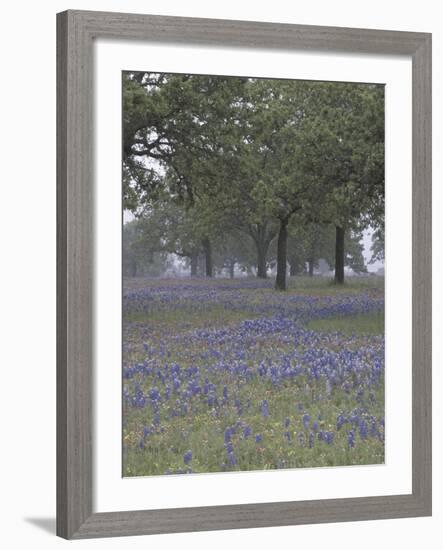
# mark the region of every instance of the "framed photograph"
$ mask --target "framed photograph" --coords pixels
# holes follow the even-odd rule
[[[431,34],[80,11],[67,11],[57,15],[57,254],[57,534],[67,539],[425,516],[431,514]]]

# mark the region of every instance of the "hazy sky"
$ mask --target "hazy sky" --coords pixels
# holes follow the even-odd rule
[[[372,243],[371,239],[373,231],[372,229],[369,229],[364,232],[364,234],[362,242],[364,247],[363,253],[366,265],[369,272],[375,272],[379,269],[384,267],[384,261],[377,261],[372,264],[368,263],[372,255],[370,250]]]

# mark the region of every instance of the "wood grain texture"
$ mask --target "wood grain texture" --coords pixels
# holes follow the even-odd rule
[[[412,444],[413,492],[422,498],[430,514],[432,507],[432,369],[432,254],[432,188],[432,53],[431,36],[427,36],[414,54],[412,61],[412,122],[413,126],[412,145],[413,160],[412,173],[412,249],[412,362],[413,366],[412,389]]]
[[[343,51],[354,53],[369,53],[413,55],[418,48],[426,34],[407,32],[299,25],[229,20],[173,17],[168,16],[82,11],[71,11],[81,24],[93,37],[151,41],[238,46],[242,47],[314,50]]]
[[[369,497],[291,502],[266,503],[224,506],[219,506],[122,512],[101,513],[93,514],[80,528],[73,538],[84,538],[203,531],[297,525],[312,523],[323,523],[413,517],[429,515],[419,499],[412,495],[400,495],[381,497]]]
[[[57,352],[57,461],[57,533],[63,535],[67,534],[66,527],[68,521],[67,516],[67,508],[65,504],[67,496],[67,482],[68,472],[66,439],[68,430],[66,409],[67,373],[68,364],[66,355],[67,345],[67,264],[66,259],[67,221],[66,182],[67,150],[68,143],[66,134],[67,124],[67,80],[65,60],[67,56],[67,44],[66,17],[58,17],[57,22],[57,241],[56,245],[57,251],[57,305],[57,336],[56,340]]]
[[[92,264],[93,241],[92,236],[92,134],[91,130],[92,110],[92,81],[90,41],[71,13],[65,13],[58,16],[57,38],[58,44],[57,68],[58,98],[57,106],[58,150],[57,175],[58,205],[57,250],[58,254],[57,303],[57,390],[57,534],[66,538],[71,537],[92,513]]]
[[[68,11],[57,15],[57,378],[57,534],[65,538],[84,538],[286,525],[422,516],[431,514],[431,83],[431,35],[422,33],[325,27],[98,12]],[[305,50],[411,56],[413,69],[413,323],[412,331],[413,357],[412,494],[391,496],[190,508],[101,513],[93,513],[92,470],[93,445],[92,432],[93,356],[93,191],[92,168],[93,41],[98,38],[237,46],[268,49]]]

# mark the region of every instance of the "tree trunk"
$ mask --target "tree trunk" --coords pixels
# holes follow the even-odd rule
[[[292,277],[300,274],[304,271],[299,258],[298,256],[294,254],[288,256],[288,261],[290,268],[290,276]]]
[[[198,273],[198,253],[193,253],[191,256],[190,260],[191,276],[192,277],[196,277]]]
[[[267,247],[264,243],[257,243],[257,277],[263,279],[267,278],[267,270],[266,263]]]
[[[287,257],[287,227],[289,219],[285,218],[280,221],[280,227],[278,235],[277,250],[277,271],[275,285],[275,290],[285,291],[287,287],[286,286]]]
[[[229,268],[229,274],[231,279],[235,278],[234,277],[235,261],[230,261]]]
[[[268,223],[259,223],[249,227],[249,233],[253,240],[256,246],[257,256],[257,269],[256,276],[259,278],[267,278],[267,268],[266,264],[267,254],[270,244],[275,235],[274,231],[268,229]]]
[[[205,258],[205,271],[206,277],[212,277],[213,275],[212,253],[212,249],[210,239],[207,237],[205,237],[202,242]]]
[[[344,284],[344,272],[345,252],[345,248],[344,244],[345,238],[345,233],[344,228],[336,226],[336,233],[335,256],[335,284]]]
[[[314,271],[314,261],[313,259],[309,259],[308,262],[308,272],[310,277],[313,277]]]

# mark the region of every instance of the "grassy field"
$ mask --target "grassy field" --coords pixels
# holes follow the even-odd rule
[[[383,333],[384,329],[384,313],[382,311],[373,313],[359,315],[359,314],[346,317],[333,317],[325,319],[317,319],[307,323],[307,328],[322,332],[339,332],[348,335],[379,335]]]
[[[291,278],[288,293],[274,292],[271,281],[252,279],[127,279],[124,285],[123,312],[123,475],[128,476],[369,464],[384,463],[384,280],[374,277],[349,279],[344,287],[337,287],[324,278]]]

